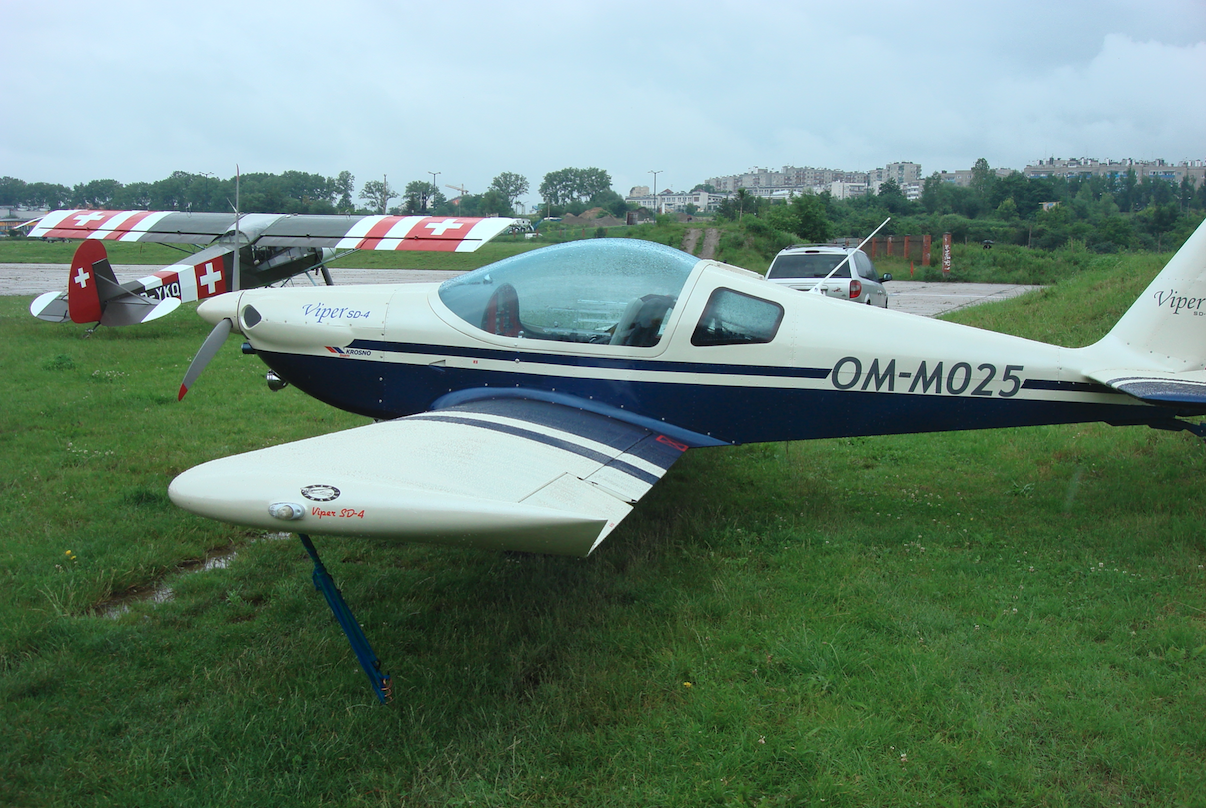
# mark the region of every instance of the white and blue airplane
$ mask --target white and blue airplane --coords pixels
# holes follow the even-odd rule
[[[216,327],[189,369],[181,397],[230,332],[238,331],[275,376],[323,402],[378,420],[370,425],[211,461],[180,474],[170,485],[170,497],[183,509],[215,519],[272,530],[585,556],[594,550],[687,448],[745,443],[1098,421],[1206,433],[1206,425],[1182,419],[1206,414],[1206,231],[1202,225],[1103,340],[1076,350],[779,287],[748,271],[644,241],[620,239],[585,240],[528,252],[439,284],[254,289],[210,298],[197,311]]]

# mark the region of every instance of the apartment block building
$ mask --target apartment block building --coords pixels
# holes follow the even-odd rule
[[[938,176],[942,181],[962,187],[971,187],[974,174],[973,169],[964,169],[951,172],[945,171],[938,172]],[[1006,177],[1015,172],[1015,169],[1007,168],[997,168],[992,170],[996,177],[1001,178]]]
[[[749,191],[758,191],[760,195],[767,195],[771,192],[792,190],[797,193],[813,189],[821,189],[835,182],[845,182],[850,183],[867,182],[867,172],[855,172],[823,168],[784,166],[777,171],[766,168],[755,168],[740,174],[711,177],[704,181],[722,193],[733,193],[739,188],[745,188]]]
[[[1121,178],[1133,170],[1138,181],[1148,177],[1161,179],[1178,185],[1187,177],[1196,188],[1206,180],[1206,160],[1189,160],[1174,164],[1161,159],[1146,161],[1129,159],[1119,160],[1100,160],[1093,158],[1047,158],[1026,166],[1023,173],[1026,177],[1045,177],[1056,176],[1068,178],[1099,176],[1110,178]]]
[[[920,195],[921,165],[910,162],[893,162],[869,172],[838,170],[824,168],[784,166],[778,171],[767,168],[755,168],[741,174],[711,177],[704,181],[722,193],[733,193],[740,187],[758,196],[787,197],[793,194],[830,192],[835,196],[843,199],[869,192],[876,192],[883,182],[893,180],[909,194],[910,186],[916,185],[915,192]]]

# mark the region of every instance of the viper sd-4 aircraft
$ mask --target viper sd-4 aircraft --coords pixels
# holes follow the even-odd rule
[[[193,378],[229,331],[241,332],[247,345],[281,379],[325,403],[381,420],[362,427],[210,461],[181,474],[170,485],[171,500],[190,512],[238,524],[299,533],[317,561],[309,535],[336,535],[585,556],[592,552],[688,448],[757,442],[1099,421],[1205,433],[1202,425],[1182,419],[1206,414],[1206,228],[1203,224],[1107,336],[1092,346],[1073,349],[782,288],[751,272],[643,241],[598,239],[553,246],[510,258],[440,284],[251,290],[209,298],[197,311],[216,328],[189,373]],[[360,656],[371,681],[380,672],[371,653]],[[339,616],[342,600],[327,594]]]
[[[511,218],[459,218],[381,215],[308,215],[159,212],[149,211],[61,210],[49,213],[30,230],[30,237],[83,239],[70,266],[67,292],[48,292],[36,298],[29,308],[34,317],[53,322],[96,323],[107,326],[129,325],[162,317],[184,302],[202,300],[231,291],[271,285],[313,270],[321,271],[328,286],[332,282],[325,264],[351,250],[471,251],[515,224]],[[134,281],[117,282],[103,246],[106,241],[207,245],[179,262]],[[234,277],[236,244],[239,250],[238,277]]]

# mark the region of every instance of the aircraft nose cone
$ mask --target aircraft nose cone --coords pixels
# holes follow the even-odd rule
[[[238,331],[238,305],[241,295],[237,292],[230,292],[209,298],[201,303],[197,310],[199,316],[211,325],[215,325],[223,319],[229,319]]]

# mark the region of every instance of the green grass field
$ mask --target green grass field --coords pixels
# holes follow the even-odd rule
[[[180,377],[209,328],[187,309],[145,326],[96,332],[35,321],[24,298],[0,298],[0,364],[5,394],[0,419],[0,728],[0,806],[698,806],[1197,806],[1206,803],[1206,564],[1206,446],[1189,435],[1093,425],[760,445],[689,452],[592,557],[584,561],[320,538],[319,549],[395,682],[396,702],[380,708],[310,576],[310,563],[297,540],[210,522],[174,509],[164,491],[175,473],[211,458],[364,423],[290,390],[268,392],[260,363],[231,340],[181,404],[175,401]],[[1100,337],[1160,267],[1159,259],[1130,255],[1093,267],[1038,295],[960,312],[959,320],[1078,346]],[[230,552],[223,565],[202,571],[201,559]]]

